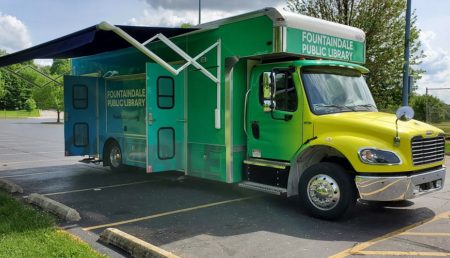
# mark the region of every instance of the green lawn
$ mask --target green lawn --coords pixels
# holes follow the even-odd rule
[[[450,133],[450,122],[440,122],[442,123],[438,123],[432,124],[432,125],[441,129],[446,133]]]
[[[24,110],[11,111],[9,110],[0,110],[0,119],[9,118],[20,118],[35,117],[39,117],[39,110],[28,111]]]
[[[0,191],[0,257],[83,257],[104,257],[91,249],[87,244],[82,242],[64,231],[59,229],[55,225],[55,220],[49,214],[38,211],[29,206],[14,199],[5,193]]]

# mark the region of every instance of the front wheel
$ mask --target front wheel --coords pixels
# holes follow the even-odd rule
[[[337,219],[347,214],[352,210],[356,203],[356,189],[353,178],[344,168],[334,163],[323,162],[314,165],[308,168],[301,177],[299,184],[299,196],[302,203],[310,214],[315,217],[330,220]]]
[[[122,155],[120,147],[117,142],[114,141],[108,144],[108,154],[107,156],[108,160],[111,170],[115,171],[119,171],[123,169],[124,166],[122,162]]]

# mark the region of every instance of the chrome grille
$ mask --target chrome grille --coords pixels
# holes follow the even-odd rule
[[[445,155],[445,139],[443,135],[438,137],[430,138],[414,137],[411,142],[412,153],[413,165],[422,165],[437,162],[443,160]]]

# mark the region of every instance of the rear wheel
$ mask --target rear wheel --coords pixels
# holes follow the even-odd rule
[[[327,162],[323,162],[314,165],[308,168],[301,177],[299,184],[299,197],[309,213],[315,217],[331,220],[339,218],[350,213],[356,203],[356,189],[353,178],[344,168],[336,164]]]
[[[115,171],[119,171],[123,169],[124,168],[121,150],[120,147],[117,142],[113,141],[108,144],[108,150],[107,154],[108,162],[110,166],[111,170]]]

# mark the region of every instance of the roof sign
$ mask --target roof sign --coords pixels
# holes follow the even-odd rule
[[[330,59],[358,63],[364,63],[365,59],[365,49],[364,42],[343,38],[328,35],[304,30],[290,28],[288,33],[289,37],[288,44],[288,52],[294,52],[302,55],[307,56],[325,59]]]

